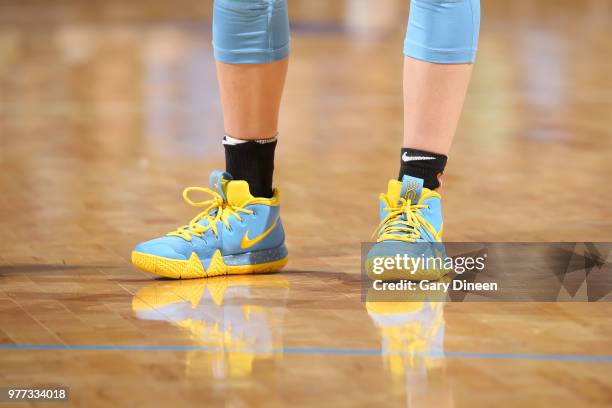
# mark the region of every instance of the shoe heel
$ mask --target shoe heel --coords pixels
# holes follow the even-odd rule
[[[274,248],[234,255],[223,256],[223,260],[228,269],[228,274],[264,273],[276,272],[283,268],[288,261],[288,253],[286,245],[282,244]]]

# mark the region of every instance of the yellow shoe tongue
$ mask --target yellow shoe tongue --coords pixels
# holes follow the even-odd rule
[[[388,187],[387,196],[391,204],[395,204],[399,201],[402,187],[402,183],[400,181],[391,179],[393,180],[389,180]]]
[[[430,191],[423,188],[423,180],[415,177],[404,175],[401,182],[393,179],[389,181],[387,196],[391,204],[396,204],[400,198],[404,198],[412,204],[416,204],[422,200],[424,190]]]
[[[250,193],[249,187],[247,182],[242,180],[231,180],[224,186],[228,204],[232,206],[241,207],[248,201],[253,199],[253,197]]]

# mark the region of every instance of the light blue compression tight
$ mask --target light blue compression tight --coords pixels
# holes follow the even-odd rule
[[[215,0],[213,15],[213,44],[215,58],[221,62],[233,64],[245,64],[268,63],[285,58],[289,52],[290,34],[286,0]],[[480,17],[480,0],[410,0],[410,11],[406,39],[404,43],[404,55],[433,63],[451,64],[474,63],[479,35]]]

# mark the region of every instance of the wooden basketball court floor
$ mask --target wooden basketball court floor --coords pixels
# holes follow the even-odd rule
[[[359,297],[359,246],[376,227],[377,196],[396,172],[401,132],[401,49],[407,11],[406,1],[289,1],[294,34],[292,56],[282,112],[276,179],[283,196],[283,214],[291,260],[283,274],[187,281],[160,280],[135,270],[129,263],[130,249],[138,242],[172,230],[196,214],[179,197],[184,186],[205,184],[209,170],[223,167],[221,114],[210,46],[210,1],[18,1],[2,0],[0,10],[0,387],[48,385],[69,386],[72,406],[182,406],[189,403],[207,406],[610,406],[612,402],[612,307],[607,303],[529,303],[365,304]],[[612,141],[612,1],[500,1],[484,0],[480,54],[448,168],[444,196],[446,241],[612,241],[610,173]]]

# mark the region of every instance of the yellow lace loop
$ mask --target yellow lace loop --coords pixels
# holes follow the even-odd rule
[[[216,237],[218,235],[217,222],[222,221],[229,230],[230,226],[228,219],[230,216],[234,216],[241,222],[240,213],[253,214],[253,210],[248,210],[240,206],[233,206],[226,202],[220,194],[211,189],[202,187],[186,187],[183,192],[183,197],[186,202],[192,206],[197,207],[207,207],[186,225],[180,227],[176,230],[167,234],[169,236],[178,236],[190,242],[192,235],[197,236],[201,236],[211,228]],[[211,200],[195,201],[188,196],[192,192],[201,192],[209,194],[213,196]],[[198,223],[203,220],[207,221],[205,225]],[[249,203],[253,203],[259,199],[249,200]]]
[[[380,198],[384,201],[386,206],[384,210],[388,212],[386,216],[380,223],[372,235],[371,239],[377,239],[377,241],[391,240],[395,240],[407,242],[414,242],[421,237],[420,225],[429,225],[417,212],[417,210],[427,208],[427,205],[417,204],[412,205],[409,200],[402,198],[394,205],[389,202],[388,198],[385,194],[381,194]],[[406,219],[402,219],[404,214]]]

